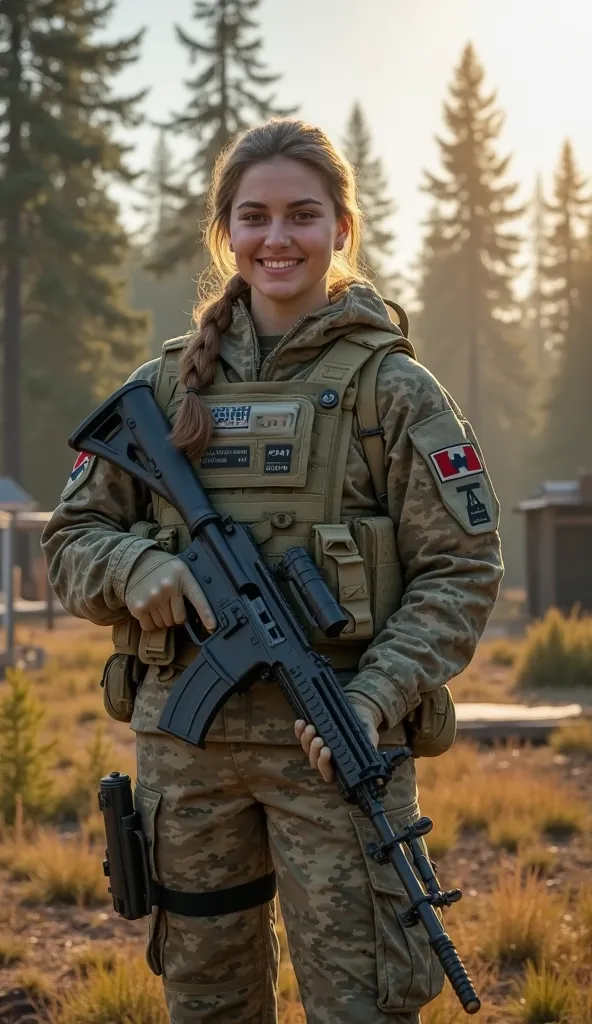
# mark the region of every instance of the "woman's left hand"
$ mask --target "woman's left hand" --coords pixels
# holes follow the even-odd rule
[[[322,740],[317,734],[313,725],[306,725],[304,720],[299,719],[295,723],[295,733],[308,757],[311,766],[319,771],[325,782],[332,783],[335,778],[335,771],[331,763],[331,753],[330,748],[324,745]],[[352,698],[351,702],[366,729],[371,742],[376,748],[379,738],[376,720],[377,715],[364,705],[359,704]]]

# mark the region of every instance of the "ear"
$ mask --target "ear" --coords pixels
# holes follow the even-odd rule
[[[349,218],[345,216],[338,221],[336,234],[334,244],[334,250],[342,250],[346,243],[350,233],[351,225]]]

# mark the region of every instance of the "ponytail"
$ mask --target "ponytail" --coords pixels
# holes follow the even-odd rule
[[[227,283],[222,294],[213,299],[202,308],[197,332],[191,337],[180,358],[180,379],[187,389],[169,438],[174,445],[185,453],[189,459],[195,459],[201,455],[209,443],[213,429],[212,417],[209,409],[198,393],[213,382],[220,351],[220,338],[231,324],[233,303],[250,288],[240,275],[235,274]]]

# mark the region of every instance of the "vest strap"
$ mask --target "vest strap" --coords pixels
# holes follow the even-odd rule
[[[361,440],[376,496],[384,511],[387,505],[387,474],[385,462],[384,430],[379,426],[376,393],[377,378],[382,361],[387,355],[402,352],[414,358],[414,349],[406,339],[402,338],[390,347],[377,350],[364,365],[360,377],[355,410]]]
[[[217,916],[244,911],[274,900],[277,890],[277,882],[275,872],[273,871],[250,882],[227,888],[196,893],[180,891],[166,887],[153,881],[151,886],[152,904],[160,907],[169,912],[190,917],[206,917]]]

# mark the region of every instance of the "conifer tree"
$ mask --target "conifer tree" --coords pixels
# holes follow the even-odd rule
[[[270,89],[281,76],[268,73],[261,59],[262,40],[256,35],[257,23],[254,18],[261,0],[194,0],[193,17],[199,28],[194,35],[176,25],[177,39],[187,52],[191,65],[197,64],[199,69],[194,77],[186,81],[189,97],[185,110],[173,115],[168,126],[175,133],[191,140],[195,147],[187,169],[178,186],[178,212],[167,246],[150,264],[156,272],[164,273],[180,262],[195,264],[197,244],[205,214],[205,197],[217,156],[236,134],[255,123],[264,121],[273,116],[287,116],[296,110],[279,107]]]
[[[541,175],[537,174],[534,191],[530,205],[530,232],[529,259],[531,272],[529,289],[524,304],[525,326],[529,339],[529,348],[532,365],[536,369],[538,385],[542,383],[550,354],[549,327],[545,301],[544,282],[545,265],[547,257],[546,240],[546,211]]]
[[[160,128],[150,167],[145,173],[139,190],[141,199],[138,210],[141,216],[141,225],[136,234],[129,265],[130,299],[135,309],[150,311],[150,327],[148,343],[151,356],[160,356],[162,341],[185,333],[190,329],[192,309],[195,301],[195,276],[197,271],[195,251],[191,261],[177,263],[168,273],[157,276],[148,268],[152,261],[157,261],[171,243],[170,231],[175,232],[178,204],[178,190],[175,184],[176,171],[173,154],[165,129]]]
[[[442,162],[440,174],[426,173],[424,188],[431,198],[431,212],[419,268],[419,313],[414,319],[414,337],[418,334],[421,357],[449,390],[475,428],[505,514],[502,531],[508,566],[507,579],[519,582],[521,567],[519,528],[510,510],[521,495],[524,452],[521,441],[528,432],[527,382],[520,308],[514,294],[515,262],[521,242],[512,225],[522,210],[514,203],[518,185],[508,180],[509,157],[497,153],[503,117],[496,104],[496,93],[485,88],[485,74],[471,43],[464,48],[444,105],[445,135],[436,136]]]
[[[388,195],[388,184],[381,158],[372,156],[372,144],[370,131],[360,103],[355,101],[347,124],[344,142],[344,152],[355,169],[358,197],[363,219],[361,258],[377,290],[385,297],[396,298],[394,292],[399,290],[399,282],[387,266],[393,257],[394,234],[389,228],[389,222],[396,211],[395,203]]]
[[[24,375],[27,455],[25,480],[37,498],[53,504],[72,457],[64,442],[73,425],[110,388],[119,384],[141,355],[140,318],[127,311],[120,269],[128,243],[118,219],[118,210],[106,191],[108,179],[131,180],[125,159],[128,147],[113,140],[116,126],[130,127],[137,123],[136,104],[142,95],[117,97],[112,90],[113,77],[137,57],[141,34],[115,42],[98,42],[96,34],[107,26],[115,0],[6,0],[0,6],[0,123],[7,141],[0,157],[0,215],[4,222],[3,257],[7,268],[4,281],[3,472],[22,479],[20,412]]]
[[[546,255],[543,273],[545,283],[546,303],[550,325],[550,340],[552,347],[557,348],[563,344],[569,332],[572,309],[578,297],[578,290],[582,282],[577,270],[591,206],[590,194],[586,192],[589,185],[578,169],[571,142],[567,139],[563,144],[554,180],[554,199],[545,205],[551,225],[546,241]]]
[[[441,334],[428,333],[420,317],[419,330],[430,351],[438,349],[438,358],[449,367],[442,380],[451,387],[476,429],[485,436],[495,432],[496,425],[507,424],[521,404],[520,389],[524,382],[521,354],[512,342],[512,325],[519,320],[519,309],[512,288],[520,239],[509,225],[523,211],[512,203],[518,187],[506,179],[510,157],[499,157],[496,147],[504,117],[496,107],[496,93],[484,91],[484,71],[471,44],[466,44],[450,88],[450,98],[444,103],[444,116],[449,138],[437,137],[444,171],[440,176],[427,172],[424,189],[432,198],[437,213],[438,241],[436,258],[433,253],[433,239],[427,239],[427,251],[422,262],[419,300],[430,319],[441,324]],[[442,313],[449,314],[452,295],[461,307],[456,309],[454,330],[450,330]],[[438,267],[438,291],[434,292],[433,270]],[[428,281],[433,291],[426,295]]]
[[[53,787],[50,770],[52,764],[54,748],[53,744],[43,744],[40,739],[40,729],[43,716],[42,708],[32,694],[30,682],[24,671],[11,669],[6,672],[6,688],[0,707],[0,814],[9,825],[14,823],[19,797],[22,805],[24,819],[37,820],[47,816],[53,793]]]
[[[172,150],[167,137],[166,129],[160,126],[153,154],[151,166],[145,173],[143,184],[140,188],[143,202],[140,211],[143,215],[143,223],[138,233],[145,253],[149,256],[157,253],[165,238],[168,230],[175,218],[176,208],[175,197],[176,191],[174,181],[176,175]]]
[[[592,378],[592,219],[586,235],[572,251],[569,271],[572,288],[569,297],[569,312],[567,323],[557,355],[557,367],[550,386],[550,393],[537,461],[540,477],[548,479],[576,479],[582,470],[592,474],[592,403],[590,399],[590,382]]]

